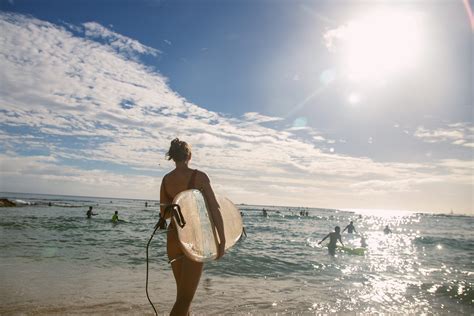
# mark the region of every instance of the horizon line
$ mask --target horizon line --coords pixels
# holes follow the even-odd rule
[[[459,213],[451,211],[451,213],[439,212],[435,212],[433,211],[429,212],[425,211],[405,210],[400,210],[373,208],[337,208],[317,207],[299,206],[277,205],[273,205],[251,204],[242,202],[234,204],[238,206],[242,206],[271,207],[287,208],[308,209],[314,209],[336,211],[351,212],[355,214],[360,214],[377,211],[386,213],[387,212],[394,212],[396,213],[407,212],[415,214],[423,214],[446,215],[452,215],[454,216],[459,215],[473,217],[474,214],[464,213]],[[36,195],[53,196],[70,197],[85,198],[108,199],[128,200],[141,201],[150,201],[159,202],[159,199],[152,199],[130,198],[109,197],[99,196],[84,196],[80,195],[60,194],[38,193],[26,192],[22,192],[0,191],[0,194],[25,194]],[[4,198],[1,195],[0,198]]]

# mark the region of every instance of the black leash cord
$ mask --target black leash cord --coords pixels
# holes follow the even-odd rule
[[[146,292],[147,298],[149,302],[153,308],[156,316],[157,315],[158,315],[154,305],[151,300],[149,296],[148,289],[149,268],[149,256],[148,254],[149,246],[153,238],[156,233],[156,231],[159,227],[160,226],[156,225],[154,231],[149,240],[147,244],[146,251]],[[166,232],[171,231],[174,229],[172,229],[165,231],[159,233],[168,233]]]
[[[149,247],[152,240],[158,229],[161,228],[166,229],[166,222],[164,218],[160,216],[160,218],[158,222],[155,226],[154,230],[151,236],[148,241],[146,248],[146,292],[147,298],[152,307],[154,311],[156,316],[158,315],[157,311],[149,296],[148,290],[149,268]],[[182,229],[186,223],[180,209],[179,205],[175,204],[169,204],[165,209],[165,214],[171,212],[177,221],[177,223]],[[162,233],[166,233],[172,229],[161,232]],[[180,259],[179,257],[178,259],[170,260],[169,263],[176,260]],[[160,225],[163,221],[165,226]]]
[[[156,225],[154,230],[147,244],[146,251],[146,292],[147,298],[153,309],[155,313],[155,315],[158,315],[157,311],[151,300],[149,296],[148,289],[149,268],[149,246],[156,232],[159,227],[160,226]]]

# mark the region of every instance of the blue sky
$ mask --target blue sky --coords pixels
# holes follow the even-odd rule
[[[208,171],[217,191],[237,202],[343,208],[405,209],[411,210],[473,212],[473,159],[472,26],[465,1],[412,2],[366,1],[1,1],[2,78],[0,105],[2,191],[111,196],[141,198],[157,198],[161,176],[173,166],[163,158],[169,142],[175,135],[189,141],[194,149],[193,166]]]

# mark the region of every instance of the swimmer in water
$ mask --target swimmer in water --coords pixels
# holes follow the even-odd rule
[[[86,214],[87,218],[89,218],[89,219],[93,216],[99,215],[97,213],[93,213],[92,211],[93,207],[91,206],[90,205],[89,209]]]
[[[357,233],[357,232],[353,224],[353,221],[351,221],[349,225],[348,225],[344,228],[343,233],[346,229],[347,230],[349,234],[356,233]]]
[[[384,231],[385,234],[389,234],[393,232],[391,230],[388,226],[387,224],[386,226],[383,231]]]
[[[340,227],[338,226],[336,226],[334,232],[331,232],[322,239],[318,244],[320,244],[329,237],[330,239],[328,246],[328,250],[329,254],[333,256],[335,255],[336,246],[338,239],[341,244],[344,248],[344,245],[341,239],[340,231]]]
[[[118,212],[119,211],[115,211],[115,212],[111,220],[113,223],[117,223],[119,221]]]

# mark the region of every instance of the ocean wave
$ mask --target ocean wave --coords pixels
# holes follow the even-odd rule
[[[20,199],[16,199],[14,200],[13,200],[18,206],[23,205],[34,205],[34,203],[33,202],[25,201]]]
[[[464,219],[462,218],[474,219],[474,217],[473,215],[463,214],[437,214],[421,213],[417,213],[415,214],[420,215],[428,217],[442,217],[457,218]]]
[[[432,283],[423,283],[420,288],[432,294],[443,297],[447,297],[461,303],[470,305],[474,305],[474,290],[473,285],[466,281],[454,281],[442,284]]]
[[[436,246],[438,245],[450,247],[455,249],[464,250],[470,250],[474,249],[474,240],[467,239],[461,238],[456,239],[443,237],[424,236],[422,237],[417,237],[414,239],[414,243],[420,245],[431,245]]]

